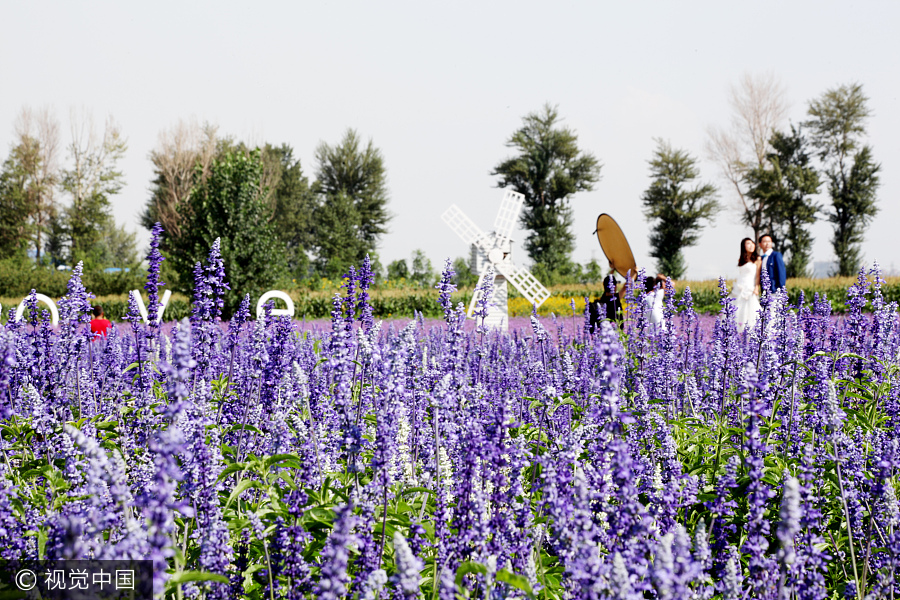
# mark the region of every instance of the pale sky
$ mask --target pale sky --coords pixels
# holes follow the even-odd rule
[[[722,187],[722,203],[731,208],[734,201],[704,151],[707,127],[729,123],[728,89],[744,74],[774,73],[787,88],[792,122],[804,120],[808,101],[837,85],[859,82],[870,99],[869,142],[882,167],[878,217],[868,230],[863,249],[866,261],[878,260],[888,270],[900,270],[896,226],[900,218],[900,114],[898,73],[900,5],[895,2],[558,2],[449,3],[397,2],[5,2],[0,5],[0,157],[6,158],[12,141],[14,119],[23,106],[51,106],[61,121],[67,144],[70,108],[91,108],[98,122],[112,114],[129,142],[122,166],[128,185],[113,200],[116,219],[149,240],[137,218],[148,196],[152,170],[148,157],[160,131],[190,117],[218,125],[220,133],[257,143],[290,144],[312,178],[314,149],[321,140],[336,144],[349,126],[383,151],[394,218],[379,250],[383,265],[423,248],[437,269],[445,258],[465,255],[467,250],[439,217],[454,202],[485,230],[491,228],[502,194],[489,172],[513,152],[504,145],[526,114],[553,102],[581,144],[604,164],[595,191],[574,196],[577,262],[603,257],[593,232],[598,213],[611,213],[624,229],[640,266],[653,267],[639,198],[649,184],[648,165],[658,136],[700,158],[701,177]],[[739,240],[747,234],[733,210],[726,210],[686,254],[689,279],[735,276]],[[814,261],[833,260],[828,223],[815,225]],[[514,258],[526,264],[520,231]]]

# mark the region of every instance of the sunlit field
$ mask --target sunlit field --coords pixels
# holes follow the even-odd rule
[[[639,292],[629,291],[627,321],[590,326],[581,303],[556,317],[513,317],[509,334],[482,329],[454,299],[449,269],[430,296],[441,319],[375,319],[369,297],[370,276],[364,264],[331,299],[332,319],[306,322],[269,315],[252,319],[248,297],[228,322],[221,322],[220,284],[227,275],[214,251],[198,278],[189,320],[145,324],[132,301],[125,323],[93,341],[87,329],[90,296],[76,268],[60,306],[60,325],[54,329],[31,297],[26,320],[0,326],[0,554],[4,559],[43,558],[145,559],[152,561],[157,596],[218,598],[766,598],[891,597],[899,592],[900,522],[896,491],[900,444],[897,307],[882,298],[884,282],[875,271],[845,288],[846,314],[836,320],[827,301],[791,304],[784,293],[765,296],[757,327],[739,335],[732,303],[721,288],[718,316],[697,316],[690,293],[669,290],[664,324],[652,325]],[[159,286],[150,276],[150,307],[158,300]]]

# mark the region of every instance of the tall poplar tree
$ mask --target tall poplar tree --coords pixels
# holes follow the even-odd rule
[[[114,226],[110,197],[120,192],[125,185],[124,176],[117,166],[128,146],[118,126],[111,118],[107,119],[102,135],[95,130],[92,117],[88,112],[77,119],[73,113],[72,130],[72,141],[69,146],[70,168],[62,170],[61,186],[71,197],[71,204],[64,209],[54,225],[50,246],[72,264],[80,260],[91,262],[102,262],[98,251],[105,240],[107,231]]]
[[[525,250],[540,272],[567,274],[571,269],[571,254],[574,249],[574,237],[572,233],[573,216],[570,201],[576,192],[591,191],[600,178],[601,165],[594,155],[579,149],[575,132],[570,128],[560,126],[558,107],[546,104],[541,110],[524,116],[522,127],[511,136],[506,145],[519,153],[497,164],[491,174],[499,177],[498,188],[510,187],[525,196],[521,223],[529,232],[524,244]]]
[[[16,255],[24,256],[27,250],[33,228],[29,220],[29,215],[35,193],[36,181],[29,175],[33,170],[30,166],[39,161],[36,141],[27,140],[14,147],[0,169],[0,256],[5,258]]]
[[[387,205],[389,200],[386,171],[382,154],[370,139],[364,146],[357,132],[349,128],[340,142],[333,146],[321,141],[314,154],[317,162],[315,189],[319,199],[313,219],[316,231],[317,261],[320,270],[325,269],[330,276],[339,271],[343,273],[352,263],[361,261],[367,254],[374,254],[381,236],[388,232],[387,226],[391,218]],[[333,216],[339,212],[346,220],[343,227]]]
[[[779,250],[785,255],[786,277],[807,277],[813,239],[809,226],[815,222],[817,214],[821,208],[811,197],[819,192],[820,182],[818,175],[811,162],[807,147],[807,142],[800,129],[792,126],[790,134],[776,132],[770,141],[773,151],[768,154],[766,164],[753,169],[747,174],[748,196],[757,200],[766,207],[766,232],[773,236]]]
[[[652,257],[656,258],[658,269],[663,273],[677,280],[683,276],[687,266],[683,254],[683,248],[695,245],[705,222],[711,222],[720,208],[716,198],[717,189],[711,184],[693,184],[699,175],[697,160],[684,150],[674,149],[665,141],[657,139],[657,147],[654,153],[654,158],[649,161],[652,180],[650,187],[643,193],[644,214],[651,223],[650,244]]]
[[[810,102],[808,110],[810,118],[804,125],[810,129],[812,145],[817,149],[828,184],[831,206],[826,215],[833,228],[832,246],[838,262],[838,275],[851,277],[859,270],[862,260],[860,247],[866,229],[878,211],[876,194],[879,183],[880,164],[874,162],[871,147],[863,142],[866,133],[865,123],[871,112],[867,105],[868,98],[864,95],[860,84],[848,84],[829,90],[817,99]]]

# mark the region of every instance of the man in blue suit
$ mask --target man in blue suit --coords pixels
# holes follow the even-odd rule
[[[759,246],[762,251],[762,268],[768,273],[771,291],[774,292],[779,289],[784,288],[786,283],[786,272],[782,254],[774,250],[774,245],[772,236],[768,234],[764,234],[759,239]]]

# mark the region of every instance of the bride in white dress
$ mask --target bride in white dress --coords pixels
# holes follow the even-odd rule
[[[742,331],[748,327],[753,328],[757,319],[757,313],[760,307],[759,303],[761,258],[757,255],[756,245],[752,239],[746,237],[741,243],[741,252],[738,267],[738,276],[731,295],[735,300],[735,304],[737,308],[736,317],[738,330]]]

